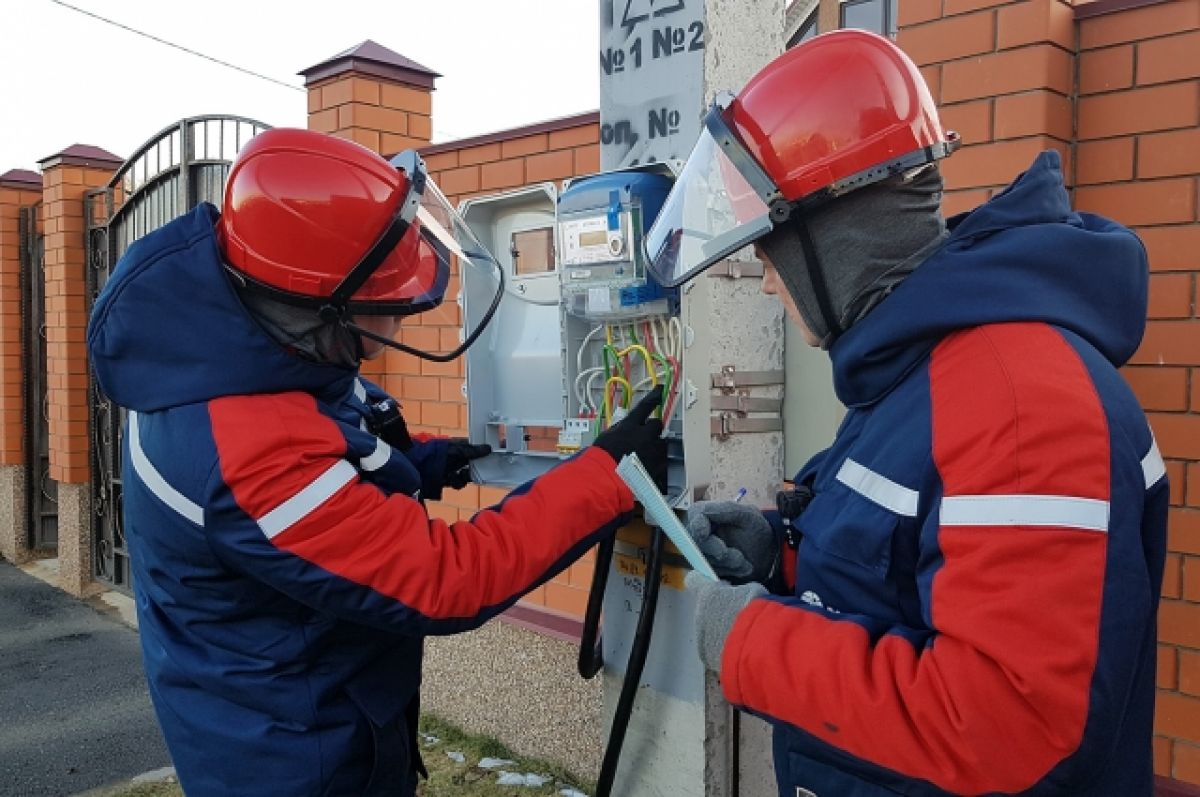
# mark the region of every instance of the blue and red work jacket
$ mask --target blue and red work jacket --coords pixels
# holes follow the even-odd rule
[[[568,565],[634,504],[608,453],[592,449],[559,466],[497,507],[453,524],[428,516],[420,498],[441,494],[445,441],[424,440],[402,453],[371,433],[372,406],[385,395],[351,370],[305,361],[277,345],[248,314],[224,274],[213,235],[216,210],[204,206],[138,241],[123,258],[95,307],[88,337],[93,366],[105,392],[129,411],[124,443],[124,522],[131,559],[145,667],[152,699],[183,788],[189,796],[413,794],[418,759],[415,737],[423,636],[472,630]]]
[[[1164,466],[1142,409],[1117,370],[1138,347],[1145,324],[1148,273],[1144,250],[1133,234],[1109,220],[1070,211],[1056,153],[1046,153],[1007,190],[970,214],[952,219],[946,244],[831,348],[836,389],[849,411],[832,444],[796,477],[816,494],[796,523],[802,540],[796,552],[793,593],[755,601],[738,616],[725,649],[720,674],[727,699],[775,724],[775,763],[781,797],[862,797],[882,795],[1011,794],[1128,797],[1151,794],[1157,607],[1164,561],[1168,492]]]

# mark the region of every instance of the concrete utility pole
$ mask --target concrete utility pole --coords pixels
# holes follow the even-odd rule
[[[784,0],[748,3],[737,0],[600,0],[601,164],[603,170],[686,158],[700,133],[702,117],[717,92],[739,90],[754,72],[783,50]],[[690,487],[703,489],[703,499],[730,499],[744,486],[747,502],[770,507],[783,477],[783,434],[779,403],[783,394],[784,327],[781,304],[760,292],[761,266],[747,249],[689,285],[684,292],[683,322],[695,332],[694,343],[685,352],[685,380],[697,391],[685,421],[685,445]],[[725,702],[715,676],[706,675],[695,653],[692,603],[669,573],[660,596],[655,636],[627,738],[614,793],[633,795],[744,797],[775,794],[769,731],[764,723],[744,715],[736,716]],[[621,684],[623,660],[605,668],[606,712],[610,714]],[[632,629],[632,621],[606,615],[606,635]],[[739,412],[747,405],[766,412]]]

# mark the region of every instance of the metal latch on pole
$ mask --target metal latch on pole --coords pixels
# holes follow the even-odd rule
[[[752,418],[739,416],[733,413],[725,412],[711,418],[710,429],[710,435],[723,439],[735,434],[752,433],[761,433],[782,431],[783,427],[782,418]]]
[[[712,396],[711,401],[711,409],[731,412],[741,415],[752,413],[780,413],[783,409],[783,399],[752,397],[743,392],[733,395]]]
[[[720,374],[712,374],[712,386],[718,389],[723,393],[731,393],[741,387],[764,387],[768,385],[783,385],[783,369],[775,371],[739,371],[735,365],[722,365]]]
[[[783,429],[782,415],[783,399],[750,396],[747,388],[780,385],[784,382],[784,370],[752,371],[738,371],[734,365],[722,366],[721,372],[711,375],[712,387],[719,390],[722,394],[712,396],[710,406],[715,412],[710,421],[710,435],[723,440],[734,434],[775,432]],[[748,417],[751,413],[768,414],[774,417]]]

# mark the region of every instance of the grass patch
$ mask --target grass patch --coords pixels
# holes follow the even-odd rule
[[[493,738],[468,733],[433,716],[425,715],[420,720],[420,747],[430,778],[418,786],[418,797],[534,797],[538,795],[560,795],[565,788],[591,795],[595,785],[584,781],[557,765],[514,755],[505,745]],[[104,793],[106,797],[185,797],[178,783],[164,782],[131,786]],[[531,774],[547,778],[544,784],[536,787],[524,785],[498,785],[500,771],[522,775]],[[488,769],[478,767],[479,762],[487,758],[510,760],[514,763]],[[462,753],[464,761],[459,763],[449,757],[450,752]],[[428,737],[436,738],[437,742],[431,742]]]
[[[419,797],[451,797],[455,795],[469,795],[473,797],[531,797],[535,795],[560,795],[564,789],[572,789],[585,794],[592,794],[594,785],[579,778],[560,766],[516,755],[498,740],[485,736],[470,734],[431,715],[424,715],[420,722],[422,754],[430,777],[417,788]],[[522,775],[531,774],[547,778],[542,786],[498,785],[500,771]],[[510,760],[514,763],[483,770],[478,764],[485,758]],[[460,763],[450,758],[450,752],[462,753],[465,762]],[[428,737],[437,738],[436,743],[430,741]]]

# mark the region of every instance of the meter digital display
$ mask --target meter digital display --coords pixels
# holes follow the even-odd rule
[[[560,222],[559,227],[562,244],[562,265],[566,267],[595,264],[607,262],[625,252],[625,231],[629,226],[627,218],[618,218],[617,229],[610,229],[609,220],[603,215],[581,216]]]
[[[607,245],[607,236],[604,232],[594,231],[586,231],[579,234],[579,243],[581,247],[593,247],[599,245]]]
[[[604,173],[572,181],[559,198],[558,225],[561,258],[560,265],[564,306],[569,314],[591,319],[615,321],[662,314],[668,311],[667,293],[648,277],[640,243],[646,227],[653,218],[670,188],[671,178],[659,173],[627,171],[618,173]]]

